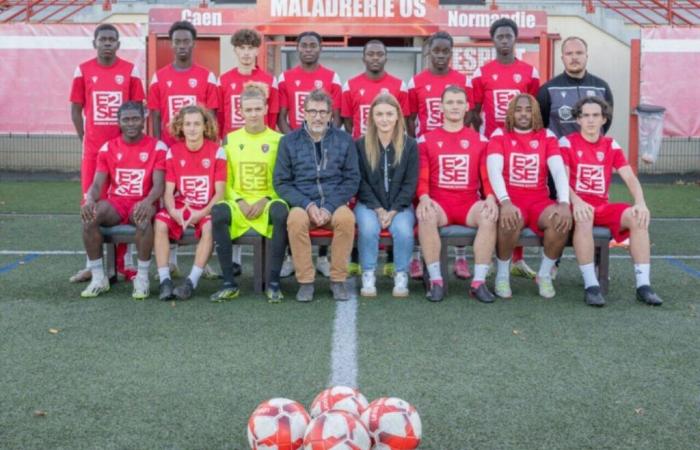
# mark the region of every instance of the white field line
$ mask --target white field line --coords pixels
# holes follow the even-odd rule
[[[333,327],[331,358],[331,372],[329,380],[329,386],[341,386],[357,387],[357,375],[358,371],[357,362],[357,332],[356,328],[357,310],[357,298],[354,277],[348,279],[347,284],[352,296],[348,301],[337,302]]]

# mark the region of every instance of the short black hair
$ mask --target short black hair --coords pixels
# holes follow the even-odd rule
[[[612,111],[610,106],[607,101],[600,97],[596,96],[587,96],[579,99],[574,106],[572,110],[572,115],[577,119],[581,117],[582,113],[582,108],[587,104],[596,104],[600,106],[602,116],[606,119],[608,123],[612,120]]]
[[[491,39],[493,39],[497,29],[501,27],[510,27],[513,31],[516,38],[518,37],[518,26],[513,20],[509,18],[503,17],[493,22],[490,27],[489,31]]]
[[[117,115],[118,121],[123,113],[123,112],[128,111],[138,111],[140,115],[143,119],[145,116],[145,110],[144,106],[142,102],[134,101],[129,101],[124,103],[120,106],[118,110]]]
[[[444,31],[438,31],[430,36],[428,40],[428,47],[430,48],[435,40],[442,39],[446,40],[450,43],[450,47],[452,48],[454,44],[453,38],[452,37],[448,32]]]
[[[372,39],[368,41],[367,41],[363,47],[363,51],[362,54],[364,55],[368,46],[370,45],[377,44],[383,46],[386,52],[386,45],[381,40],[377,39]]]
[[[189,31],[191,34],[193,39],[197,39],[197,33],[196,29],[192,23],[188,21],[175,21],[171,26],[168,32],[169,38],[172,40],[173,33],[177,31],[182,30]]]
[[[94,39],[96,40],[98,36],[98,34],[102,31],[112,31],[116,33],[118,40],[120,35],[118,30],[113,24],[109,23],[103,23],[105,24],[101,24],[95,28],[94,33]]]
[[[314,31],[304,31],[298,35],[296,41],[297,45],[299,44],[302,39],[303,38],[307,36],[311,36],[315,38],[318,42],[320,46],[322,43],[322,38],[320,34]]]

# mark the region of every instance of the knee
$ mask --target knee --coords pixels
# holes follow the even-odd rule
[[[281,225],[286,223],[288,219],[289,212],[286,206],[280,202],[273,202],[269,210],[270,219],[273,224],[277,225]]]
[[[231,221],[231,212],[229,206],[225,204],[220,203],[213,206],[211,212],[212,222],[217,226],[221,226],[230,225]]]
[[[308,230],[310,223],[309,218],[307,212],[303,209],[298,207],[294,207],[288,214],[287,223],[287,227],[291,230],[299,230],[303,229]]]
[[[348,207],[343,206],[335,210],[332,216],[332,224],[334,229],[340,229],[346,231],[353,230],[355,226],[355,217]]]
[[[436,228],[438,225],[438,219],[437,215],[433,214],[432,215],[428,215],[427,217],[418,218],[418,221],[419,227],[423,227]]]
[[[377,217],[372,217],[368,214],[366,215],[358,216],[357,219],[358,232],[362,235],[370,236],[378,235],[380,231],[380,227],[379,222]]]

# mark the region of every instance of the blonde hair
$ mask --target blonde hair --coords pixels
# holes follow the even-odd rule
[[[182,108],[171,121],[169,126],[171,136],[181,140],[185,139],[183,128],[184,118],[186,114],[198,113],[202,116],[204,124],[204,138],[213,141],[218,141],[218,128],[216,120],[208,110],[199,105],[190,105]]]
[[[403,114],[399,103],[395,97],[389,93],[384,93],[377,96],[372,103],[367,118],[367,128],[365,136],[365,153],[371,169],[373,172],[379,164],[380,147],[377,127],[373,119],[373,114],[375,107],[381,104],[386,104],[395,108],[398,118],[397,122],[394,128],[392,139],[391,141],[395,151],[394,166],[398,165],[402,158],[404,149],[406,128]]]
[[[519,99],[524,98],[528,99],[529,102],[532,109],[532,130],[537,131],[544,128],[543,121],[537,100],[530,94],[521,93],[512,99],[508,106],[505,122],[506,131],[510,132],[515,129],[515,111],[516,105]]]
[[[247,81],[243,86],[243,90],[241,94],[241,101],[253,98],[258,98],[262,99],[265,104],[268,100],[269,94],[269,89],[268,85],[262,82],[256,81]]]

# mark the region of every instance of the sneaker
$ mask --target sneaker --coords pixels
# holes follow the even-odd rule
[[[599,286],[591,286],[586,288],[584,292],[584,300],[586,304],[590,306],[603,307],[605,304],[605,300],[601,293],[601,290]]]
[[[172,279],[166,279],[160,283],[159,288],[159,300],[164,301],[170,300],[170,299],[174,298],[174,285]]]
[[[136,300],[143,300],[147,298],[150,294],[150,284],[148,278],[142,278],[137,276],[133,280],[133,287],[132,298]]]
[[[511,267],[511,275],[521,277],[528,279],[536,279],[537,273],[533,269],[528,266],[524,259],[523,259],[516,262],[512,262]]]
[[[286,256],[281,268],[280,275],[281,278],[285,278],[289,277],[295,273],[293,262],[290,256]]]
[[[242,269],[241,265],[235,262],[233,262],[232,265],[232,269],[233,277],[239,277],[242,273]]]
[[[268,299],[268,303],[281,303],[283,299],[283,295],[279,286],[279,284],[271,283],[266,292],[266,296]]]
[[[330,287],[334,300],[339,301],[345,301],[349,300],[350,296],[347,289],[345,282],[330,281]]]
[[[461,258],[456,258],[453,270],[456,277],[462,279],[468,279],[472,277],[467,260],[460,257]]]
[[[228,301],[234,299],[239,296],[239,288],[237,284],[229,285],[225,284],[222,288],[210,296],[210,301],[216,303],[220,303]]]
[[[648,284],[644,286],[640,286],[636,291],[636,296],[639,301],[653,306],[657,306],[662,305],[663,301],[653,290]]]
[[[477,288],[470,286],[470,295],[475,298],[479,301],[483,303],[493,303],[495,299],[494,294],[490,292],[485,282],[481,282]]]
[[[310,302],[313,300],[314,292],[314,283],[300,283],[298,291],[296,295],[296,300],[299,302]]]
[[[394,276],[394,287],[392,291],[392,297],[404,298],[409,296],[408,281],[408,276],[406,272],[397,272]]]
[[[556,294],[553,284],[552,279],[548,277],[544,278],[536,277],[535,280],[538,285],[539,289],[539,295],[544,298],[549,299],[553,298]]]
[[[374,271],[366,271],[362,273],[362,287],[360,291],[360,295],[364,297],[377,297],[376,283],[376,279]]]
[[[429,291],[426,295],[427,299],[432,302],[441,302],[444,298],[444,287],[442,283],[431,282]]]
[[[393,263],[385,263],[383,267],[382,272],[385,277],[390,277],[388,278],[394,277],[395,273],[395,264]]]
[[[179,286],[174,289],[173,293],[176,298],[180,300],[189,300],[192,296],[194,291],[194,287],[191,280],[187,277],[184,282]]]
[[[412,279],[418,279],[418,280],[423,278],[423,266],[420,258],[412,258],[409,264],[409,274]]]
[[[202,277],[203,278],[209,280],[214,280],[219,279],[220,275],[208,264],[206,264],[203,270]]]
[[[330,262],[327,256],[318,256],[316,264],[316,268],[317,272],[324,276],[328,278],[330,274],[331,267]]]
[[[109,281],[107,277],[104,277],[100,280],[92,280],[90,283],[80,294],[82,298],[94,298],[101,294],[110,291],[110,286]]]
[[[118,270],[117,272],[123,276],[124,280],[129,281],[134,281],[137,275],[137,269],[133,267],[127,266],[125,266],[125,267]]]
[[[90,281],[92,277],[92,273],[91,273],[90,269],[85,268],[80,270],[69,278],[69,282],[72,283],[81,283]]]
[[[361,274],[361,269],[359,264],[354,262],[350,262],[348,265],[348,276],[356,276]]]
[[[512,292],[509,279],[499,279],[497,278],[495,282],[495,295],[501,298],[508,299],[512,298]]]

